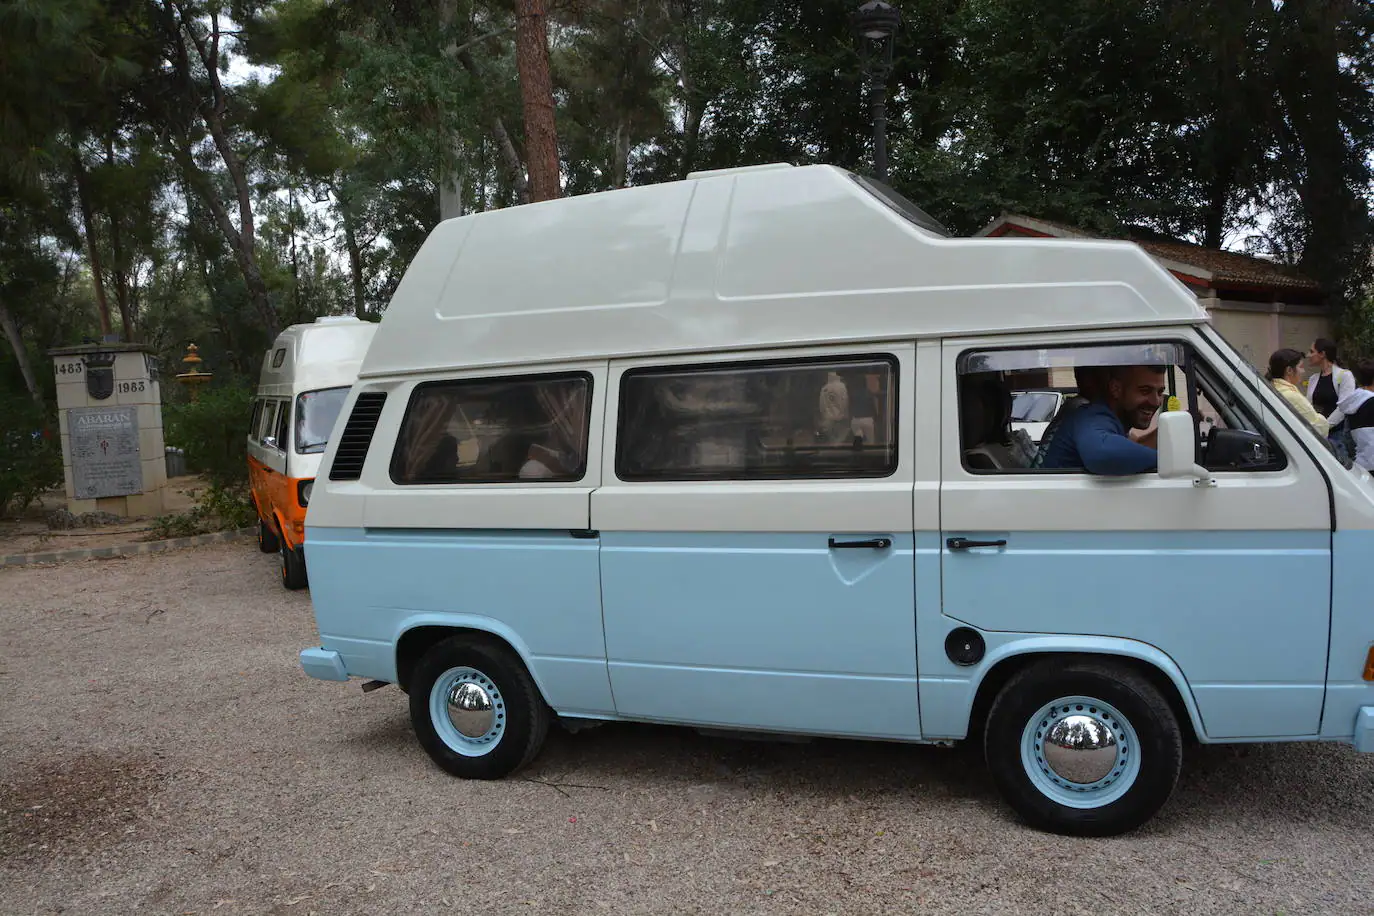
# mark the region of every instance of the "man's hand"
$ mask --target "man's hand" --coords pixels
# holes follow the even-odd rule
[[[1159,417],[1163,409],[1155,411],[1147,428],[1143,430],[1133,428],[1127,431],[1129,438],[1136,443],[1157,449],[1158,427]]]

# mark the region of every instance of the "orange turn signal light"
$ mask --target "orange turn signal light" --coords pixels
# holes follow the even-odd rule
[[[1363,679],[1367,681],[1374,681],[1374,646],[1371,646],[1367,659],[1363,674]]]

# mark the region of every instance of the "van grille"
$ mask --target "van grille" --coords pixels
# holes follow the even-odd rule
[[[359,480],[365,458],[386,398],[386,392],[367,392],[359,395],[340,438],[329,474],[330,480]]]

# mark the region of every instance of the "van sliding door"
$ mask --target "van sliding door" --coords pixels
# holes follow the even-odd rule
[[[606,452],[601,485],[591,496],[592,527],[600,531],[603,605],[609,670],[618,713],[633,718],[864,737],[918,738],[912,562],[912,453],[910,445],[914,348],[905,345],[818,351],[611,363],[608,421],[617,431]]]

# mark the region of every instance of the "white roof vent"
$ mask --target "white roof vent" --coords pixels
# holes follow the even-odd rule
[[[320,316],[315,319],[315,324],[329,324],[352,323],[359,322],[362,320],[354,316]]]
[[[782,162],[739,167],[690,172],[686,177],[688,180],[758,172],[771,171],[782,169],[789,169],[795,167],[790,163]]]

